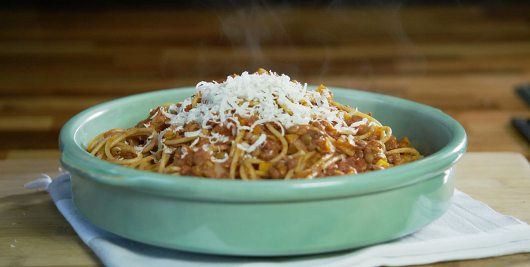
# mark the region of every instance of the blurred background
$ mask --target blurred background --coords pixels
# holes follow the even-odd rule
[[[530,145],[510,123],[513,117],[530,118],[530,112],[524,101],[516,94],[513,88],[530,83],[530,5],[525,1],[301,1],[185,1],[160,1],[147,3],[142,1],[23,1],[0,4],[0,159],[60,157],[57,141],[60,129],[67,120],[79,112],[99,103],[132,94],[163,89],[195,85],[200,81],[221,79],[231,74],[263,68],[286,74],[303,83],[359,89],[396,96],[440,108],[463,125],[469,136],[468,151],[509,151],[521,153],[530,159]]]

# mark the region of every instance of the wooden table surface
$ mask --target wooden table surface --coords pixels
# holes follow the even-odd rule
[[[530,6],[501,4],[492,6],[415,6],[382,4],[378,6],[351,6],[335,8],[329,6],[281,8],[274,6],[247,7],[242,9],[166,8],[148,9],[123,8],[61,9],[0,9],[0,145],[0,158],[39,157],[57,156],[57,136],[62,125],[75,114],[96,104],[126,95],[162,89],[196,85],[199,81],[219,79],[231,74],[255,70],[260,67],[287,74],[301,82],[365,90],[397,96],[436,107],[451,115],[463,125],[469,137],[469,151],[514,151],[530,157],[530,146],[509,123],[513,116],[530,117],[529,109],[514,92],[514,86],[530,83]]]
[[[42,177],[42,172],[56,178],[59,174],[59,159],[11,159],[0,161],[0,231],[0,267],[9,266],[85,266],[98,266],[102,264],[95,255],[81,240],[57,209],[48,193],[41,191],[24,189],[24,184]],[[500,213],[510,215],[530,223],[530,164],[521,154],[510,152],[468,152],[457,165],[456,188],[476,199],[484,202]],[[530,253],[526,253],[493,258],[441,263],[426,265],[432,267],[461,267],[506,266],[513,267],[530,266]]]
[[[463,125],[469,137],[468,152],[516,152],[530,159],[530,145],[510,124],[512,117],[530,118],[530,110],[514,91],[514,87],[530,83],[530,4],[514,4],[498,1],[492,5],[466,5],[461,3],[435,6],[386,3],[382,1],[372,5],[341,5],[336,3],[306,6],[256,5],[213,7],[213,1],[183,7],[147,6],[47,6],[30,0],[13,8],[0,7],[0,156],[2,167],[29,159],[29,166],[2,173],[0,212],[0,266],[27,266],[96,264],[97,260],[75,235],[64,219],[60,216],[46,193],[22,191],[18,186],[36,177],[41,172],[55,174],[60,154],[57,148],[58,134],[64,123],[75,114],[98,103],[132,94],[168,88],[196,85],[199,81],[220,79],[230,74],[256,70],[260,67],[287,74],[301,82],[357,89],[392,95],[440,108]],[[509,201],[525,201],[526,193],[517,186],[529,181],[505,175],[493,179],[491,183],[474,183],[479,177],[458,180],[476,197],[508,213],[530,222],[528,204],[516,205]],[[502,266],[527,266],[528,254],[503,257]],[[449,266],[500,266],[497,260],[458,262]],[[491,191],[507,184],[512,188],[504,200]],[[20,234],[27,235],[28,243],[16,245],[16,250],[6,249]],[[472,159],[466,172],[472,173],[485,167]],[[512,162],[504,160],[505,167],[496,171],[510,174]],[[56,250],[42,250],[52,244]],[[35,212],[41,217],[28,217]]]

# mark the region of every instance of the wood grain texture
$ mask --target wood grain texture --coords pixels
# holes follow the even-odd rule
[[[513,87],[530,82],[530,5],[502,3],[494,6],[472,5],[414,6],[403,3],[366,6],[322,6],[307,8],[288,8],[280,6],[249,5],[236,9],[202,8],[146,8],[40,9],[0,9],[0,135],[0,150],[1,159],[33,149],[56,149],[59,130],[68,119],[80,111],[102,102],[127,95],[168,88],[196,85],[198,81],[219,79],[227,75],[261,67],[288,74],[294,79],[307,83],[358,89],[397,96],[440,108],[458,120],[469,134],[469,151],[513,151],[530,157],[530,148],[509,123],[513,116],[530,117],[529,109],[514,93]]]
[[[58,134],[64,123],[78,112],[100,103],[123,96],[162,89],[194,85],[203,80],[216,80],[230,74],[251,71],[261,67],[290,75],[294,79],[307,83],[358,89],[396,96],[439,108],[463,124],[469,137],[468,152],[510,151],[530,157],[530,146],[509,123],[512,116],[530,117],[529,109],[513,90],[515,86],[530,83],[530,4],[511,5],[502,1],[493,6],[478,5],[412,6],[408,4],[342,7],[286,8],[271,6],[248,6],[236,9],[172,8],[133,8],[54,10],[36,8],[24,9],[0,9],[0,143],[0,159],[11,159],[0,163],[0,266],[101,266],[100,262],[84,244],[58,212],[46,192],[27,192],[21,185],[44,174],[58,175]],[[470,154],[463,157],[456,186],[473,197],[485,202],[500,212],[513,215],[529,222],[528,165],[516,154]],[[528,253],[497,258],[436,264],[428,266],[530,266]]]
[[[43,191],[23,189],[23,185],[42,176],[42,172],[54,177],[59,175],[58,167],[60,163],[57,159],[13,159],[11,160],[0,160],[0,216],[0,266],[102,266],[100,261],[82,241],[56,208],[48,194]],[[530,198],[528,194],[530,190],[530,166],[527,160],[520,154],[508,152],[471,153],[465,154],[457,166],[456,188],[485,203],[500,213],[514,216],[526,222],[530,222]],[[451,262],[423,265],[425,267],[455,267],[500,266],[513,267],[530,266],[530,253],[485,259]]]
[[[59,174],[59,159],[51,159],[33,160],[21,159],[0,161],[0,211],[0,266],[98,266],[99,260],[87,246],[81,240],[69,224],[56,208],[48,193],[44,191],[24,189],[24,184],[42,177],[42,172],[56,178]]]

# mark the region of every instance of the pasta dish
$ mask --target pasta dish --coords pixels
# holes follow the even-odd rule
[[[354,108],[333,101],[333,93],[323,85],[312,91],[307,89],[307,84],[302,84],[288,76],[260,69],[254,73],[244,72],[240,75],[232,75],[223,80],[210,82],[201,82],[196,86],[194,95],[178,103],[166,104],[151,110],[149,116],[134,127],[126,129],[112,129],[96,136],[87,146],[88,153],[113,163],[142,170],[177,175],[246,180],[311,178],[352,174],[384,169],[414,161],[423,157],[410,143],[406,137],[400,140],[393,136],[391,128],[383,125],[368,113],[363,113]]]

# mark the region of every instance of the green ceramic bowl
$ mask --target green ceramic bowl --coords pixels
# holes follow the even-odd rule
[[[354,175],[306,180],[277,180],[253,181],[227,180],[167,175],[141,171],[120,166],[98,159],[85,152],[86,144],[98,134],[112,128],[128,128],[147,117],[150,109],[168,102],[181,101],[193,94],[195,88],[182,88],[145,93],[113,100],[85,110],[68,121],[60,132],[61,163],[71,173],[73,200],[79,212],[93,223],[109,231],[130,239],[154,245],[186,251],[227,255],[263,256],[296,255],[327,252],[359,247],[391,240],[415,232],[438,218],[449,208],[454,189],[455,165],[466,149],[466,133],[461,125],[438,109],[394,97],[349,89],[331,88],[337,102],[357,107],[364,112],[371,112],[382,124],[390,126],[398,139],[407,136],[415,147],[427,157],[418,161],[386,170]]]

